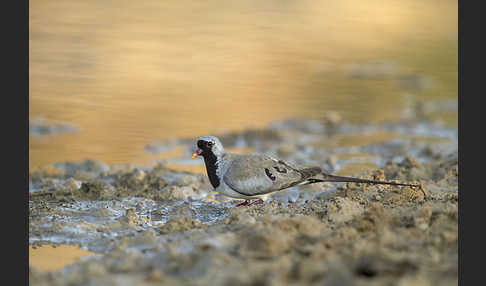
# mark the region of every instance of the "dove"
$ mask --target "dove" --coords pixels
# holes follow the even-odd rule
[[[319,166],[301,168],[293,165],[282,160],[263,154],[233,154],[226,152],[220,140],[214,136],[203,136],[197,140],[197,150],[192,154],[192,159],[202,155],[204,161],[208,178],[215,191],[223,195],[233,198],[246,200],[235,206],[242,206],[263,203],[261,197],[277,191],[300,185],[304,185],[322,182],[349,182],[373,184],[385,184],[389,185],[417,187],[418,185],[355,178],[332,175],[325,173]]]

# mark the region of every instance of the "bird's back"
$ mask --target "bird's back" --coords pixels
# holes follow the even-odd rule
[[[302,181],[302,173],[298,170],[294,168],[287,163],[269,156],[257,154],[227,154],[228,158],[224,158],[228,165],[222,168],[222,177],[224,182],[232,189],[240,193],[247,195],[260,195],[287,188]]]

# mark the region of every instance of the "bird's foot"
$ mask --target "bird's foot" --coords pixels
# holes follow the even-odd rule
[[[264,201],[262,199],[259,199],[255,200],[249,203],[249,205],[252,205],[263,204]]]
[[[263,202],[263,200],[262,199],[258,199],[257,200],[253,200],[253,201],[249,200],[245,200],[245,201],[240,203],[236,205],[235,206],[235,207],[246,206],[254,205],[258,204],[262,204]]]
[[[239,203],[236,205],[234,206],[237,207],[243,206],[247,206],[251,203],[250,202],[249,200],[245,200],[244,202]]]

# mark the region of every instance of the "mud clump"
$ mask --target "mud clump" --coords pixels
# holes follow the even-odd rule
[[[36,136],[45,136],[56,135],[62,133],[75,133],[79,130],[72,124],[68,123],[56,124],[49,122],[43,117],[39,117],[33,119],[29,124],[29,134]]]
[[[131,226],[137,226],[141,224],[139,217],[136,214],[134,209],[132,208],[127,210],[126,211],[125,215],[120,218],[120,222],[123,224],[125,224]]]
[[[386,227],[386,226],[390,220],[390,216],[388,212],[386,212],[382,204],[378,203],[373,203],[363,212],[363,216],[358,219],[354,220],[354,225],[357,230],[362,232],[371,231],[379,231]]]
[[[82,182],[78,188],[78,182],[69,181],[66,185],[59,187],[54,187],[48,188],[43,191],[33,193],[29,193],[29,200],[51,200],[65,202],[69,202],[81,200],[106,200],[112,198],[114,194],[114,188],[106,183],[99,181]]]
[[[190,197],[197,197],[201,194],[200,193],[197,188],[194,187],[196,186],[186,186],[180,187],[176,186],[172,186],[162,190],[162,191],[157,194],[156,199],[161,200],[183,200]]]
[[[150,198],[154,199],[158,197],[158,191],[167,186],[168,185],[167,181],[162,178],[151,173],[147,173],[142,170],[137,169],[132,172],[123,174],[116,175],[114,186],[117,190],[116,195],[118,197],[137,196]]]
[[[325,205],[327,212],[327,217],[328,221],[336,223],[343,223],[349,221],[354,217],[360,215],[364,210],[360,203],[354,200],[346,198],[338,197],[333,199],[332,199]]]
[[[81,199],[100,200],[107,199],[110,197],[110,193],[108,189],[107,185],[101,182],[95,182],[82,183],[81,187],[73,194],[74,198]]]
[[[53,164],[57,169],[64,170],[66,176],[81,180],[88,180],[94,178],[99,175],[109,170],[109,166],[98,160],[92,159],[87,159],[81,162],[66,162]]]
[[[198,219],[194,220],[190,217],[185,216],[181,215],[178,215],[169,220],[166,224],[159,228],[159,232],[162,234],[166,234],[174,232],[190,230],[194,228],[196,228],[201,227],[201,223]]]
[[[405,181],[412,181],[431,180],[437,181],[443,179],[449,175],[457,177],[457,169],[458,159],[457,154],[452,153],[447,156],[445,160],[440,160],[424,163],[423,164],[419,163],[417,159],[412,157],[406,157],[400,164],[389,164],[383,169],[387,178],[392,178]]]
[[[263,258],[276,256],[286,252],[290,246],[290,240],[288,235],[279,230],[275,231],[268,230],[264,230],[258,231],[254,229],[250,228],[246,228],[240,235],[241,239],[241,246],[240,253],[245,256],[257,257],[258,258]]]

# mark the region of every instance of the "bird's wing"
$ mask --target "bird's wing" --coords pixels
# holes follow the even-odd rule
[[[296,169],[286,162],[264,155],[239,155],[231,158],[230,163],[223,177],[224,182],[233,190],[242,194],[250,196],[255,195],[261,195],[290,187],[307,180],[310,177],[320,172],[320,168]]]

